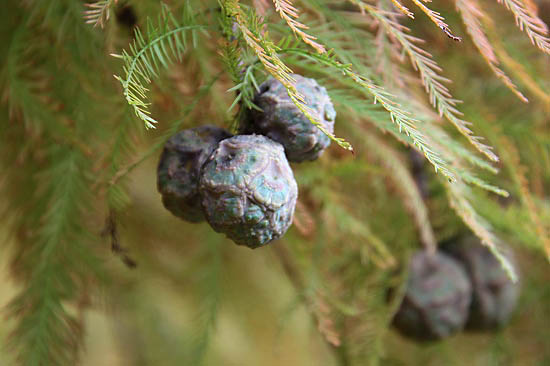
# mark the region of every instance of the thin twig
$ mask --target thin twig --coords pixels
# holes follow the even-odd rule
[[[327,330],[325,326],[326,320],[321,318],[315,309],[316,308],[314,300],[310,296],[306,294],[304,281],[300,272],[291,258],[291,256],[283,241],[280,241],[272,246],[273,249],[280,261],[287,276],[295,288],[299,293],[304,294],[304,299],[306,307],[309,309],[309,313],[317,325],[325,342],[334,353],[336,357],[340,360],[341,365],[345,366],[349,364],[347,360],[347,355],[343,354],[343,350],[341,347],[341,341],[339,335],[328,334],[321,329]]]
[[[105,226],[101,234],[103,238],[104,237],[109,236],[111,240],[111,249],[114,254],[119,256],[124,264],[129,268],[133,268],[137,267],[137,262],[128,255],[128,250],[121,245],[119,239],[117,226],[114,211],[110,209],[108,217],[107,216]]]

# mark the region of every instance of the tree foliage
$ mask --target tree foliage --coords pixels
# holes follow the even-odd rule
[[[7,1],[5,11],[11,15],[0,30],[2,118],[0,122],[0,165],[4,173],[0,185],[4,198],[0,207],[12,245],[0,245],[0,251],[10,257],[10,271],[19,286],[5,313],[15,322],[7,341],[9,352],[20,365],[73,365],[81,357],[86,311],[97,304],[100,289],[129,309],[119,321],[124,329],[135,329],[134,321],[155,332],[175,327],[146,318],[153,300],[133,301],[148,288],[130,289],[123,286],[130,275],[110,259],[109,246],[128,264],[135,265],[147,276],[164,276],[179,290],[189,288],[198,298],[190,335],[180,339],[184,346],[175,357],[184,364],[203,365],[224,297],[223,274],[235,259],[221,238],[204,227],[180,226],[190,240],[185,255],[174,245],[162,244],[152,249],[145,244],[175,231],[162,229],[176,224],[140,200],[136,170],[150,166],[165,141],[181,128],[198,125],[204,121],[233,129],[252,107],[259,84],[270,76],[282,82],[294,104],[337,145],[327,152],[319,164],[294,167],[301,191],[293,230],[271,250],[296,290],[296,304],[304,304],[321,336],[342,364],[376,363],[388,357],[384,345],[399,295],[388,304],[386,289],[392,287],[398,295],[404,281],[403,269],[409,255],[418,245],[434,251],[438,243],[470,230],[490,249],[513,280],[519,276],[499,250],[505,241],[550,261],[550,181],[549,80],[547,67],[550,48],[548,26],[538,17],[536,4],[529,0],[456,0],[449,4],[379,0],[323,1],[258,0],[178,1],[106,1]],[[316,78],[328,91],[338,110],[335,134],[324,129],[296,88],[292,73]],[[137,13],[138,25],[127,30],[121,9]],[[133,334],[127,342],[159,344],[152,336]],[[163,251],[178,253],[182,262],[161,261]],[[411,162],[410,156],[421,156],[427,164]],[[134,234],[121,223],[138,228]]]

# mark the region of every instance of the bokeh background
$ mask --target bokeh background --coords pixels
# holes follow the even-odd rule
[[[186,109],[210,76],[224,70],[220,60],[216,60],[217,39],[201,38],[200,51],[167,69],[151,87],[152,112],[160,122],[157,129],[144,131],[142,123],[129,117],[121,91],[111,74],[121,74],[121,63],[107,55],[120,52],[131,42],[133,25],[144,28],[147,17],[155,17],[161,9],[157,1],[119,1],[105,29],[83,23],[83,4],[48,18],[37,1],[6,1],[0,23],[0,55],[6,55],[3,71],[2,138],[4,156],[0,168],[8,173],[0,177],[2,196],[0,207],[5,212],[0,225],[0,309],[4,309],[0,329],[0,366],[15,363],[12,340],[18,317],[8,305],[24,286],[25,275],[17,260],[26,242],[17,225],[19,215],[10,215],[13,200],[26,195],[32,210],[33,196],[12,182],[29,174],[32,165],[17,165],[34,127],[22,122],[10,103],[9,62],[16,41],[15,37],[30,14],[74,34],[65,35],[59,42],[72,42],[69,49],[82,63],[79,73],[63,71],[64,55],[57,60],[42,49],[50,39],[53,48],[60,47],[46,31],[37,52],[30,45],[25,57],[31,68],[44,62],[52,63],[44,89],[63,95],[61,106],[50,100],[38,100],[59,110],[82,108],[86,124],[105,124],[94,136],[106,144],[90,141],[98,163],[91,171],[108,181],[102,174],[113,167],[101,164],[109,159],[112,145],[109,138],[127,118],[130,152],[117,162],[114,171],[122,173],[128,200],[116,216],[119,243],[137,266],[130,269],[111,248],[111,239],[101,235],[109,209],[107,188],[100,188],[85,223],[94,237],[90,244],[101,265],[101,276],[86,283],[86,292],[63,303],[65,310],[83,326],[79,365],[221,365],[226,366],[279,365],[550,365],[550,266],[541,245],[550,231],[550,56],[540,53],[515,26],[513,17],[495,1],[483,2],[499,33],[497,38],[510,57],[501,62],[531,102],[523,104],[493,75],[467,36],[452,1],[433,4],[464,41],[457,47],[419,12],[414,20],[401,19],[424,43],[450,79],[453,94],[464,102],[461,109],[502,158],[499,175],[479,174],[512,193],[509,198],[478,192],[477,208],[517,255],[522,290],[519,304],[508,326],[499,331],[484,333],[462,333],[440,342],[419,345],[398,335],[389,325],[397,305],[388,296],[389,288],[402,289],[407,259],[421,244],[417,230],[386,161],[372,151],[374,143],[393,150],[409,170],[420,169],[431,226],[439,243],[470,232],[449,205],[440,176],[387,134],[363,136],[362,114],[349,110],[333,90],[337,112],[336,135],[345,137],[355,148],[354,156],[333,144],[318,161],[293,165],[300,197],[293,226],[283,239],[257,251],[236,245],[204,224],[189,224],[175,218],[163,208],[156,186],[156,166],[161,149],[155,148],[173,122],[181,119],[181,128],[207,124],[229,127],[234,112],[227,112],[234,96],[226,91],[232,86],[230,78],[222,73],[208,95],[189,114]],[[98,99],[77,100],[78,87],[56,92],[86,73],[99,74],[91,86],[104,85],[97,92],[83,89]],[[540,17],[550,22],[550,1],[538,2]],[[424,98],[419,80],[412,80],[411,96]],[[102,44],[84,51],[86,38]],[[179,9],[181,1],[165,1],[172,9]],[[403,65],[407,76],[416,74],[412,68]],[[376,22],[364,27],[375,34]],[[56,10],[75,7],[61,2]],[[294,69],[308,76],[307,67]],[[525,204],[526,193],[535,207]]]

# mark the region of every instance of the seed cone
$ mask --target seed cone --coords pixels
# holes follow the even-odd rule
[[[178,217],[190,222],[200,222],[204,220],[198,189],[199,176],[202,166],[221,140],[231,137],[231,134],[223,129],[213,126],[202,126],[181,131],[170,138],[165,144],[157,169],[157,189],[161,193],[163,205],[173,214]]]
[[[473,287],[473,296],[467,326],[469,330],[490,330],[504,326],[509,320],[517,304],[520,290],[519,283],[513,283],[502,268],[500,264],[488,248],[482,245],[476,237],[472,236],[455,241],[444,246],[443,250],[456,259],[465,267]],[[514,260],[511,252],[507,250],[507,257],[513,264]]]
[[[442,253],[429,254],[421,250],[412,256],[410,263],[407,288],[401,305],[393,321],[395,327],[404,335],[420,341],[435,340],[447,337],[463,328],[466,322],[471,298],[472,288],[466,273],[462,266],[453,259]]]
[[[203,167],[200,183],[202,202],[206,218],[215,231],[224,233],[238,244],[254,248],[262,246],[282,236],[286,231],[292,222],[297,196],[297,185],[282,146],[266,137],[259,135],[239,135],[222,141]]]
[[[263,111],[251,110],[248,116],[241,123],[240,129],[242,133],[254,133],[264,135],[284,146],[288,161],[299,162],[310,160],[316,160],[330,144],[331,140],[320,130],[294,105],[285,88],[278,80],[271,78],[261,84],[259,93],[255,96],[255,104],[260,107]],[[313,114],[321,123],[325,129],[332,133],[336,116],[335,110],[325,88],[321,86],[313,79],[303,77],[299,75],[292,74],[296,81],[296,88],[299,93],[304,96],[307,106],[311,108]]]

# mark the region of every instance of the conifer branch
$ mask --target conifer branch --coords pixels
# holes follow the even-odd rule
[[[454,35],[451,30],[449,26],[444,22],[444,18],[437,12],[432,10],[426,6],[419,0],[412,0],[414,4],[420,8],[429,18],[432,22],[436,24],[448,37],[455,41],[461,41],[461,38]]]
[[[394,150],[390,149],[387,145],[375,136],[367,131],[363,131],[366,140],[366,144],[370,146],[372,152],[378,156],[378,159],[390,172],[388,176],[393,180],[395,188],[403,199],[405,207],[409,212],[413,219],[419,232],[421,242],[428,251],[434,253],[437,247],[435,236],[428,215],[428,210],[424,202],[418,187],[410,173]]]
[[[238,111],[234,116],[233,120],[230,126],[230,132],[237,133],[239,129],[239,124],[242,119],[246,117],[247,110],[254,109],[260,111],[262,110],[254,103],[255,96],[259,91],[259,84],[255,76],[255,72],[260,67],[260,63],[256,61],[255,53],[249,56],[247,45],[242,43],[242,37],[239,37],[239,28],[233,18],[226,13],[223,7],[220,19],[224,39],[219,42],[221,48],[219,52],[225,68],[234,85],[227,92],[235,92],[235,97],[227,111],[231,111],[235,106],[239,105]]]
[[[538,240],[546,254],[548,261],[550,261],[550,236],[545,229],[529,187],[529,183],[526,174],[526,167],[521,164],[519,153],[516,146],[515,146],[510,139],[503,135],[500,139],[500,144],[503,148],[503,154],[507,157],[506,162],[506,166],[510,172],[519,193],[519,197],[529,216],[532,226],[537,235]]]
[[[84,60],[83,56],[91,53],[100,54],[89,27],[83,25],[80,11],[75,13],[73,8],[83,6],[72,2],[42,2],[32,9],[39,14],[44,9],[53,10],[52,19],[61,14],[66,17],[61,25],[53,21],[46,26],[46,19],[42,13],[40,27],[35,23],[34,14],[25,16],[14,31],[7,57],[6,74],[7,80],[6,96],[13,112],[12,118],[21,122],[10,125],[11,138],[28,154],[18,161],[12,160],[4,166],[7,185],[17,184],[10,198],[9,215],[13,229],[17,234],[17,245],[14,249],[12,267],[14,276],[21,281],[18,293],[7,309],[15,324],[15,328],[8,342],[20,365],[74,365],[80,352],[83,335],[83,327],[81,313],[85,302],[77,304],[79,313],[76,317],[68,308],[80,299],[87,297],[89,281],[97,279],[99,273],[97,260],[89,245],[95,240],[87,226],[93,213],[92,172],[90,156],[97,152],[90,149],[89,145],[102,146],[96,139],[98,130],[105,126],[88,121],[97,119],[97,105],[88,92],[98,87],[103,80],[103,71],[98,63],[94,73],[90,73],[87,67],[98,59]],[[62,38],[58,35],[70,26],[75,36],[70,42],[53,45],[52,40]],[[64,77],[57,81],[55,76],[61,69],[62,64]],[[80,79],[82,68],[90,74]],[[84,34],[78,33],[82,28],[90,30]]]
[[[223,245],[217,241],[213,243],[208,243],[207,254],[210,263],[206,264],[199,272],[200,299],[201,301],[197,314],[194,319],[194,324],[193,329],[199,330],[191,336],[186,365],[203,365],[211,338],[214,332],[218,317],[218,313],[223,294],[222,286],[223,278]]]
[[[399,132],[404,133],[412,139],[413,144],[426,158],[434,167],[435,171],[439,171],[451,181],[455,181],[455,175],[447,168],[447,164],[441,156],[431,147],[424,134],[420,132],[417,126],[419,121],[412,116],[411,113],[403,109],[399,103],[395,101],[393,96],[367,78],[354,72],[350,65],[340,63],[330,50],[326,55],[318,55],[301,49],[291,48],[281,50],[283,52],[297,54],[326,66],[328,66],[340,72],[345,76],[354,81],[361,89],[374,97],[374,104],[379,103],[390,115],[391,121],[399,128]]]
[[[25,229],[34,232],[28,238],[25,249],[21,249],[18,260],[28,272],[24,288],[10,304],[10,312],[17,320],[17,325],[11,339],[11,344],[18,355],[20,365],[72,365],[78,352],[81,334],[76,319],[66,311],[66,302],[73,300],[89,274],[94,272],[95,258],[87,246],[90,235],[82,225],[85,221],[83,210],[87,205],[88,194],[85,174],[87,162],[79,151],[62,146],[54,146],[48,151],[53,162],[47,170],[42,171],[41,184],[43,189],[29,215],[36,219],[35,227]]]
[[[507,196],[508,192],[494,186],[479,178],[472,172],[463,166],[466,162],[493,173],[499,172],[492,165],[465,147],[456,139],[450,137],[441,127],[439,123],[435,123],[437,117],[424,108],[422,104],[409,100],[401,107],[412,113],[417,121],[415,126],[424,137],[427,145],[441,157],[444,164],[455,175],[460,176],[463,180],[500,195]],[[332,100],[351,111],[351,116],[360,115],[367,118],[367,120],[383,130],[389,132],[406,145],[415,146],[414,142],[410,138],[405,138],[400,133],[384,120],[383,113],[367,105],[358,97],[347,90],[356,88],[352,85],[345,83],[346,90],[339,90],[330,92]],[[311,63],[300,63],[299,66],[313,71],[313,72],[325,74],[329,77],[334,77],[330,70],[326,70]],[[351,58],[355,65],[361,66],[361,60]],[[340,44],[336,44],[335,48],[340,52]],[[398,102],[403,103],[404,95]],[[395,78],[395,73],[387,76]],[[450,166],[449,162],[453,162],[454,166]],[[385,31],[381,26],[381,32]],[[341,83],[341,79],[336,78]],[[292,62],[296,63],[292,58]]]
[[[87,24],[92,24],[94,27],[99,26],[103,28],[110,17],[111,11],[111,7],[119,1],[117,0],[103,0],[92,3],[86,3],[85,6],[89,9],[84,12],[84,19]]]
[[[518,278],[516,271],[510,262],[501,252],[499,248],[500,244],[499,240],[494,234],[490,225],[484,218],[479,215],[471,204],[468,198],[471,194],[468,187],[460,181],[453,184],[446,183],[447,193],[449,201],[451,206],[464,222],[481,241],[492,253],[500,263],[503,269],[512,281],[516,282]]]
[[[511,73],[515,74],[518,79],[521,80],[523,85],[540,100],[544,103],[547,111],[550,111],[550,94],[542,88],[534,78],[528,72],[523,64],[519,62],[507,53],[500,41],[494,39],[493,43],[493,47],[501,62],[509,69]],[[494,28],[491,32],[494,33]]]
[[[485,170],[494,174],[497,174],[499,170],[496,168],[489,162],[465,147],[458,141],[450,136],[439,126],[435,124],[431,124],[429,129],[425,129],[427,134],[433,140],[438,142],[439,146],[443,146],[450,152],[444,155],[452,154],[454,156],[451,160],[455,161],[458,157],[474,166]]]
[[[430,98],[431,104],[438,110],[439,114],[445,116],[469,142],[492,161],[498,161],[498,156],[493,152],[491,147],[482,143],[480,137],[475,136],[469,127],[472,123],[462,119],[462,113],[458,110],[456,106],[460,101],[453,98],[445,84],[450,81],[438,73],[442,70],[432,58],[430,54],[416,45],[421,40],[406,33],[409,29],[389,18],[387,13],[373,7],[359,0],[349,0],[365,10],[379,22],[386,29],[387,33],[394,37],[401,45],[409,57],[412,64],[419,73],[423,84]]]
[[[532,7],[527,6],[522,0],[496,0],[500,3],[505,5],[507,9],[511,11],[514,15],[516,23],[520,30],[525,31],[532,43],[545,53],[550,54],[550,39],[548,36],[548,28],[544,22],[532,11]]]
[[[418,109],[417,106],[408,106],[413,110],[418,119],[418,127],[425,125],[420,133],[425,132],[425,139],[430,148],[440,156],[447,169],[452,172],[453,176],[457,176],[465,182],[476,186],[504,197],[508,197],[509,193],[502,189],[493,185],[478,177],[468,169],[462,166],[466,162],[495,174],[499,171],[486,161],[465,148],[457,141],[451,138],[439,125],[434,123],[427,117],[423,116],[423,111]],[[349,108],[355,113],[367,118],[369,122],[374,123],[383,131],[392,133],[396,138],[408,146],[416,147],[411,137],[405,138],[397,131],[389,127],[394,126],[384,120],[384,115],[368,106],[365,106],[361,99],[342,91],[333,91],[330,96],[335,102]],[[447,162],[452,161],[452,166]]]
[[[135,145],[133,141],[135,131],[140,131],[139,129],[133,128],[136,120],[132,117],[130,113],[125,113],[117,125],[115,130],[111,149],[105,160],[105,164],[109,166],[109,178],[112,183],[107,186],[106,192],[107,206],[114,212],[119,212],[125,208],[130,202],[130,198],[127,192],[126,182],[120,182],[125,175],[118,176],[120,168],[135,151]]]
[[[145,101],[148,90],[144,84],[151,83],[153,79],[158,77],[160,69],[167,68],[176,61],[181,61],[188,47],[187,33],[191,33],[194,46],[196,42],[196,31],[205,29],[206,27],[195,24],[194,17],[189,16],[190,12],[185,12],[181,22],[177,21],[168,8],[164,4],[156,26],[149,18],[145,35],[136,27],[135,32],[135,41],[130,46],[130,51],[123,50],[122,55],[113,54],[112,56],[122,59],[124,64],[125,77],[114,76],[122,84],[124,96],[136,115],[145,122],[146,128],[155,128],[156,121],[150,114],[148,108],[149,104]]]
[[[346,150],[353,151],[351,144],[341,138],[337,137],[325,128],[317,119],[312,109],[307,105],[303,96],[297,91],[291,69],[283,63],[277,54],[279,48],[262,33],[259,19],[251,12],[245,14],[241,8],[238,0],[224,0],[225,11],[228,15],[234,18],[245,41],[248,45],[256,54],[259,60],[268,72],[284,86],[291,100],[296,106],[308,119],[313,124],[325,134],[333,141]]]
[[[498,174],[498,170],[485,160],[481,159],[449,136],[445,131],[433,123],[428,130],[428,134],[433,140],[437,141],[437,146],[448,160],[452,161],[454,166],[454,170],[463,182],[476,186],[490,192],[494,193],[503,197],[509,197],[509,192],[499,187],[495,186],[480,178],[468,168],[466,168],[464,163],[468,162],[474,166],[481,168],[494,174]]]
[[[126,202],[126,195],[120,186],[120,183],[128,174],[162,148],[168,139],[180,130],[184,122],[202,99],[210,92],[212,87],[221,75],[221,73],[212,78],[212,80],[201,88],[191,101],[187,104],[185,109],[183,110],[182,117],[169,124],[169,126],[156,143],[152,145],[149,149],[133,162],[124,167],[119,170],[113,170],[113,174],[108,184],[109,193],[113,195],[113,201],[109,200],[109,203],[114,203],[111,207],[116,208],[122,206],[116,202]],[[118,169],[118,165],[114,166]]]
[[[501,188],[488,183],[466,170],[460,168],[460,175],[464,182],[470,184],[475,185],[485,190],[496,194],[503,197],[508,197],[510,196],[509,192]]]
[[[325,53],[326,51],[325,47],[321,44],[315,41],[317,38],[308,34],[303,31],[303,29],[309,29],[309,27],[298,21],[299,16],[298,9],[293,6],[291,0],[273,0],[274,5],[276,10],[282,18],[292,30],[295,34],[299,36],[304,42],[312,47],[320,53]]]
[[[376,264],[379,268],[384,269],[395,267],[396,263],[396,259],[387,246],[380,238],[373,233],[367,222],[358,218],[354,215],[340,203],[334,203],[342,200],[337,193],[329,192],[328,194],[330,198],[325,202],[326,206],[326,212],[330,212],[336,219],[337,228],[340,235],[349,234],[355,236],[361,240],[362,245],[367,245],[371,250],[369,251],[370,255],[369,260]],[[327,218],[327,222],[332,219]]]
[[[414,13],[411,12],[408,8],[403,5],[397,0],[391,0],[394,6],[402,13],[412,19],[414,19]]]
[[[474,44],[486,62],[497,77],[521,100],[528,103],[528,100],[517,88],[510,78],[498,67],[499,63],[493,48],[486,35],[482,27],[480,19],[486,17],[486,15],[475,1],[469,0],[456,0],[456,6],[461,15],[467,31],[470,35]]]
[[[290,253],[283,243],[279,243],[283,245],[272,247],[278,257],[284,271],[298,293],[303,294],[305,304],[312,318],[324,340],[330,348],[336,352],[341,344],[341,337],[335,328],[333,320],[327,315],[330,311],[328,307],[319,296],[315,297],[307,289],[301,272],[294,262]]]
[[[504,197],[508,197],[509,193],[501,188],[493,185],[478,177],[468,169],[462,166],[466,162],[495,174],[499,171],[486,161],[465,148],[458,142],[453,139],[438,125],[434,123],[427,117],[423,116],[424,112],[415,105],[410,105],[418,119],[420,126],[426,125],[422,131],[425,131],[427,140],[431,148],[440,155],[450,171],[465,182],[476,186]],[[358,113],[374,123],[383,130],[391,133],[405,144],[412,147],[416,146],[411,139],[402,139],[398,132],[388,128],[388,124],[383,121],[383,117],[371,109],[361,106],[360,100],[343,92],[334,93],[334,91],[331,96],[335,102],[352,109],[354,113]],[[452,160],[453,164],[449,166],[447,162]],[[402,177],[401,181],[408,181]]]
[[[225,40],[221,42],[221,49],[219,52],[226,68],[226,69],[234,84],[228,91],[234,91],[236,96],[228,110],[231,111],[234,107],[240,103],[246,108],[260,110],[260,108],[254,104],[255,93],[259,90],[259,84],[256,79],[254,73],[256,69],[256,64],[254,63],[244,66],[243,54],[237,40],[229,41]]]

